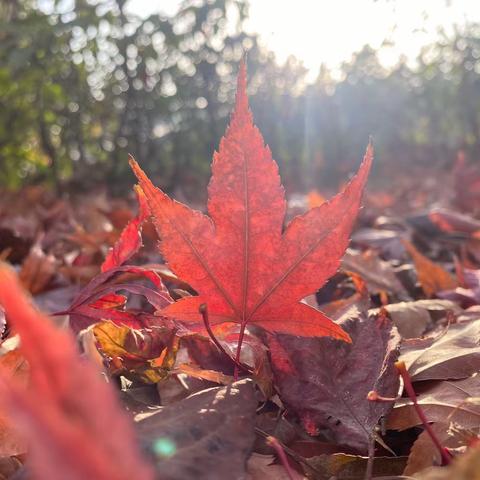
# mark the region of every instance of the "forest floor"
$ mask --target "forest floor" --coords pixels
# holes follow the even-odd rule
[[[27,187],[17,193],[2,193],[0,207],[0,259],[12,266],[39,310],[51,315],[58,327],[67,328],[69,319],[82,354],[107,372],[124,406],[135,419],[137,434],[143,450],[155,460],[158,479],[286,479],[290,478],[335,479],[380,478],[479,479],[480,372],[480,168],[467,166],[461,158],[452,170],[435,173],[422,168],[388,182],[372,181],[367,185],[361,211],[339,271],[305,302],[327,314],[351,336],[352,344],[330,338],[303,338],[280,333],[270,335],[253,326],[248,330],[239,365],[234,362],[239,331],[214,330],[220,349],[205,332],[189,332],[154,314],[166,297],[176,300],[196,294],[189,284],[171,271],[157,248],[158,238],[151,220],[139,219],[133,194],[125,199],[112,198],[102,192],[58,198],[42,187]],[[23,438],[24,425],[8,421],[8,414],[0,423],[0,472],[4,478],[24,478],[27,444],[40,438]],[[104,261],[130,221],[144,241],[108,269]],[[322,203],[330,192],[312,192],[289,199],[286,221]],[[0,364],[19,347],[6,309]],[[28,371],[21,378],[29,384]]]

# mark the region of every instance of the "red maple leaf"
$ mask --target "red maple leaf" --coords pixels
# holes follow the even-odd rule
[[[181,299],[160,312],[186,322],[200,323],[199,306],[205,302],[208,306],[211,323],[234,322],[242,325],[237,353],[238,358],[246,324],[255,324],[269,331],[304,336],[327,336],[350,341],[348,334],[321,312],[301,302],[303,298],[317,290],[336,272],[349,240],[349,236],[360,206],[361,197],[369,172],[373,155],[372,146],[368,147],[364,160],[357,174],[344,190],[329,201],[294,219],[282,233],[286,207],[285,195],[276,164],[258,129],[254,126],[246,92],[246,68],[242,62],[239,74],[235,109],[225,136],[221,141],[212,163],[212,176],[209,186],[208,216],[171,199],[155,186],[132,158],[131,165],[146,196],[155,226],[161,239],[160,249],[171,269],[181,278],[189,282],[200,295]]]
[[[34,478],[57,480],[81,480],[85,479],[108,480],[150,480],[154,477],[153,470],[142,458],[136,441],[132,424],[120,405],[113,389],[102,377],[101,372],[92,364],[79,357],[72,334],[55,328],[48,317],[35,310],[29,302],[15,274],[6,266],[0,265],[0,304],[4,307],[8,321],[21,338],[21,350],[30,366],[31,382],[28,391],[8,376],[5,371],[0,371],[0,404],[29,443],[29,466]]]
[[[140,188],[136,188],[136,193],[139,205],[139,212],[123,229],[119,238],[115,244],[109,251],[101,267],[101,271],[104,272],[120,266],[133,256],[142,246],[142,239],[141,234],[142,226],[149,213],[145,197]]]

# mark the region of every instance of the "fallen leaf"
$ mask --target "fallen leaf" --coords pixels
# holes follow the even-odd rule
[[[418,437],[411,449],[403,475],[409,476],[427,468],[433,466],[440,466],[442,460],[438,449],[433,443],[431,438],[428,432],[424,430]],[[449,423],[438,423],[431,426],[432,429],[442,445],[447,448],[456,448],[464,445],[463,439],[458,436],[452,435],[449,431]]]
[[[440,423],[451,421],[466,429],[478,428],[480,421],[480,405],[469,401],[473,397],[480,397],[480,382],[478,376],[473,376],[462,380],[433,382],[422,390],[417,396],[418,402],[422,408],[429,422]],[[411,401],[405,398],[398,400],[388,418],[388,428],[395,430],[404,430],[421,424]]]
[[[362,228],[352,233],[352,244],[359,247],[366,248],[372,248],[378,251],[385,259],[395,259],[400,257],[405,252],[405,248],[402,243],[402,238],[410,238],[411,234],[407,231],[389,230],[382,230],[371,228]]]
[[[342,265],[343,269],[357,273],[366,281],[368,288],[371,293],[377,293],[381,291],[387,291],[395,294],[401,299],[408,299],[409,296],[401,282],[396,276],[392,266],[387,262],[380,259],[378,255],[373,250],[368,250],[362,253],[357,253],[352,250],[348,249],[342,261]]]
[[[473,235],[475,232],[480,231],[480,220],[478,220],[469,215],[463,214],[452,210],[436,208],[429,213],[429,218],[438,228],[447,233],[460,232],[469,235]]]
[[[264,455],[256,453],[253,453],[248,460],[247,469],[249,475],[248,480],[291,480],[282,465],[274,464],[274,455]],[[294,480],[306,480],[306,477],[299,475]]]
[[[138,451],[132,426],[127,416],[120,407],[114,391],[102,378],[98,370],[79,356],[75,346],[75,341],[69,332],[56,329],[47,317],[36,311],[30,304],[13,272],[7,266],[0,266],[0,303],[5,309],[8,321],[21,338],[21,351],[30,365],[31,373],[31,387],[27,390],[4,374],[0,378],[0,404],[24,437],[29,439],[29,469],[34,477],[55,480],[83,480],[89,478],[101,480],[153,479],[152,469],[143,459]]]
[[[70,324],[75,333],[93,324],[103,320],[110,320],[115,323],[139,329],[147,326],[139,312],[132,312],[123,308],[123,301],[119,301],[118,290],[144,296],[149,303],[157,310],[161,309],[172,301],[169,293],[156,272],[147,267],[142,267],[131,265],[112,268],[94,277],[76,296],[67,310],[59,313],[70,314]],[[130,282],[117,283],[117,278],[121,275],[126,273],[145,278],[149,280],[153,287],[146,286]],[[106,304],[102,301],[106,298],[110,299],[115,298],[117,302]],[[111,307],[121,305],[120,309]],[[156,323],[161,323],[158,317]]]
[[[246,462],[252,448],[255,436],[254,431],[255,410],[257,405],[251,380],[245,379],[228,386],[208,389],[167,406],[160,411],[146,416],[138,422],[138,431],[141,439],[153,457],[162,480],[224,480],[228,478],[237,479],[246,478]]]
[[[320,194],[317,190],[311,190],[307,195],[307,201],[309,209],[315,208],[320,206],[327,201],[324,196]]]
[[[449,467],[432,467],[415,474],[413,478],[420,480],[480,480],[480,444],[478,443],[464,453],[456,458]]]
[[[6,322],[5,313],[3,308],[0,304],[0,337],[3,336],[4,333],[6,328]]]
[[[321,303],[320,308],[324,313],[335,321],[341,318],[353,309],[357,309],[359,311],[366,311],[371,303],[370,295],[366,283],[361,276],[356,273],[350,272],[346,272],[346,274],[352,282],[355,289],[355,293],[349,297],[331,301],[328,303]],[[317,291],[316,300],[320,296]]]
[[[233,377],[223,374],[214,370],[207,370],[199,368],[193,365],[187,364],[182,364],[175,367],[174,373],[182,373],[189,376],[199,379],[207,380],[219,384],[228,385],[232,383]]]
[[[400,360],[403,360],[413,381],[459,379],[466,378],[480,370],[480,320],[449,325],[442,333],[422,339],[413,339],[405,341],[402,345]]]
[[[467,268],[462,268],[459,273],[461,274],[463,285],[452,290],[443,291],[438,293],[439,297],[455,301],[461,304],[466,308],[471,306],[480,304],[480,270],[469,269]]]
[[[414,262],[418,277],[419,282],[426,296],[431,297],[439,291],[453,289],[457,286],[457,282],[452,275],[439,265],[433,262],[425,256],[420,253],[411,243],[404,240],[403,243],[408,252],[411,256]]]
[[[14,480],[22,480],[27,477],[23,475],[24,471],[23,465],[21,461],[16,457],[6,457],[4,458],[0,458],[0,480]]]
[[[455,313],[459,313],[460,309],[457,304],[447,300],[431,299],[424,299],[408,302],[393,303],[383,306],[398,329],[403,339],[417,338],[423,335],[429,325],[432,324],[434,315],[441,315],[446,316],[447,310]],[[379,309],[373,309],[371,313],[377,313]]]
[[[25,289],[26,289],[32,294],[43,292],[52,280],[55,274],[57,263],[53,255],[46,255],[41,248],[40,243],[36,242],[31,248],[26,258],[24,260],[19,275],[20,280]]]
[[[357,456],[340,453],[331,455],[323,455],[309,458],[308,461],[317,471],[313,471],[305,466],[306,473],[310,473],[309,478],[316,480],[329,480],[333,478],[336,480],[364,480],[368,461],[368,457]],[[373,476],[378,477],[384,475],[392,476],[401,474],[405,465],[406,457],[379,457],[374,459],[373,468]]]
[[[455,194],[455,202],[461,209],[477,213],[480,209],[480,170],[478,166],[478,162],[470,164],[467,161],[464,152],[459,152],[453,171]]]
[[[99,345],[101,353],[112,361],[113,365],[121,364],[117,367],[113,366],[114,373],[129,376],[135,376],[147,383],[156,383],[165,378],[173,368],[178,348],[178,339],[175,335],[176,331],[165,327],[156,327],[147,329],[137,330],[124,326],[118,326],[111,322],[101,322],[93,326],[93,333]]]
[[[353,447],[362,452],[367,451],[369,440],[380,418],[388,413],[394,404],[367,401],[368,391],[375,390],[385,397],[393,397],[397,394],[399,382],[394,370],[394,363],[398,355],[399,335],[389,319],[380,317],[361,318],[348,318],[339,322],[352,339],[351,344],[327,338],[317,338],[307,339],[284,335],[268,335],[268,343],[271,353],[274,378],[281,399],[289,411],[298,415],[308,433],[315,435],[319,433],[320,427],[329,429],[336,442]]]
[[[280,332],[306,336],[329,336],[349,341],[348,335],[337,325],[319,311],[299,301],[317,290],[338,268],[360,205],[361,197],[372,162],[373,150],[370,145],[358,173],[342,192],[329,201],[294,219],[282,234],[285,211],[285,198],[277,167],[258,129],[254,126],[246,93],[246,68],[242,62],[239,75],[235,110],[229,127],[213,160],[208,203],[209,217],[173,200],[154,186],[136,162],[131,158],[131,166],[146,196],[161,241],[160,248],[171,269],[181,278],[188,281],[200,296],[185,297],[163,309],[162,314],[187,322],[202,324],[198,306],[207,303],[212,324],[230,321],[240,324],[243,332],[247,324],[254,324],[273,332]]]
[[[8,457],[22,454],[27,451],[27,443],[25,439],[17,430],[12,422],[2,413],[0,413],[0,457]],[[9,351],[0,357],[0,372],[12,379],[20,385],[25,386],[28,384],[29,374],[29,367],[20,351],[18,349]]]

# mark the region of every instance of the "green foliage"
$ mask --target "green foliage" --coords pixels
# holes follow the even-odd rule
[[[226,125],[233,98],[234,80],[240,59],[247,50],[252,106],[258,123],[274,153],[289,188],[302,189],[317,186],[326,173],[341,178],[359,158],[370,134],[374,135],[379,162],[433,161],[450,162],[459,147],[480,155],[480,25],[470,24],[424,49],[414,69],[402,57],[393,69],[385,69],[379,62],[378,53],[367,46],[341,67],[339,77],[322,68],[314,84],[306,84],[306,69],[293,57],[280,67],[272,54],[260,47],[255,36],[244,33],[243,22],[249,12],[242,0],[184,0],[175,16],[152,15],[142,19],[129,12],[126,0],[82,0],[69,7],[66,2],[41,2],[42,10],[31,0],[0,0],[0,183],[14,188],[26,182],[48,181],[59,187],[68,183],[75,187],[91,186],[108,178],[113,189],[120,189],[131,181],[127,167],[127,153],[132,153],[164,189],[171,190],[181,185],[186,195],[197,198],[207,180],[210,157]]]

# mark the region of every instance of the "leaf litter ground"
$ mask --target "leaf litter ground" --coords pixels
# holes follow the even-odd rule
[[[213,160],[207,214],[180,204],[155,187],[132,158],[131,163],[140,185],[136,189],[138,214],[132,214],[130,202],[97,194],[84,198],[56,199],[38,187],[26,188],[21,197],[5,193],[0,206],[0,257],[9,264],[0,267],[0,318],[4,332],[0,352],[0,472],[4,478],[95,479],[164,479],[401,478],[402,474],[421,479],[478,478],[479,430],[480,257],[479,170],[460,157],[452,171],[438,172],[452,189],[423,185],[418,174],[399,179],[387,192],[373,183],[362,196],[374,153],[371,145],[354,178],[330,202],[314,191],[305,198],[303,210],[293,220],[274,161],[253,121],[246,94],[246,70],[241,65],[236,104],[229,127]],[[405,394],[395,363],[404,361],[417,398]],[[444,451],[442,456],[427,430],[432,431]],[[415,402],[419,405],[429,425],[422,424]],[[49,314],[49,318],[31,305],[27,291],[38,308]]]

